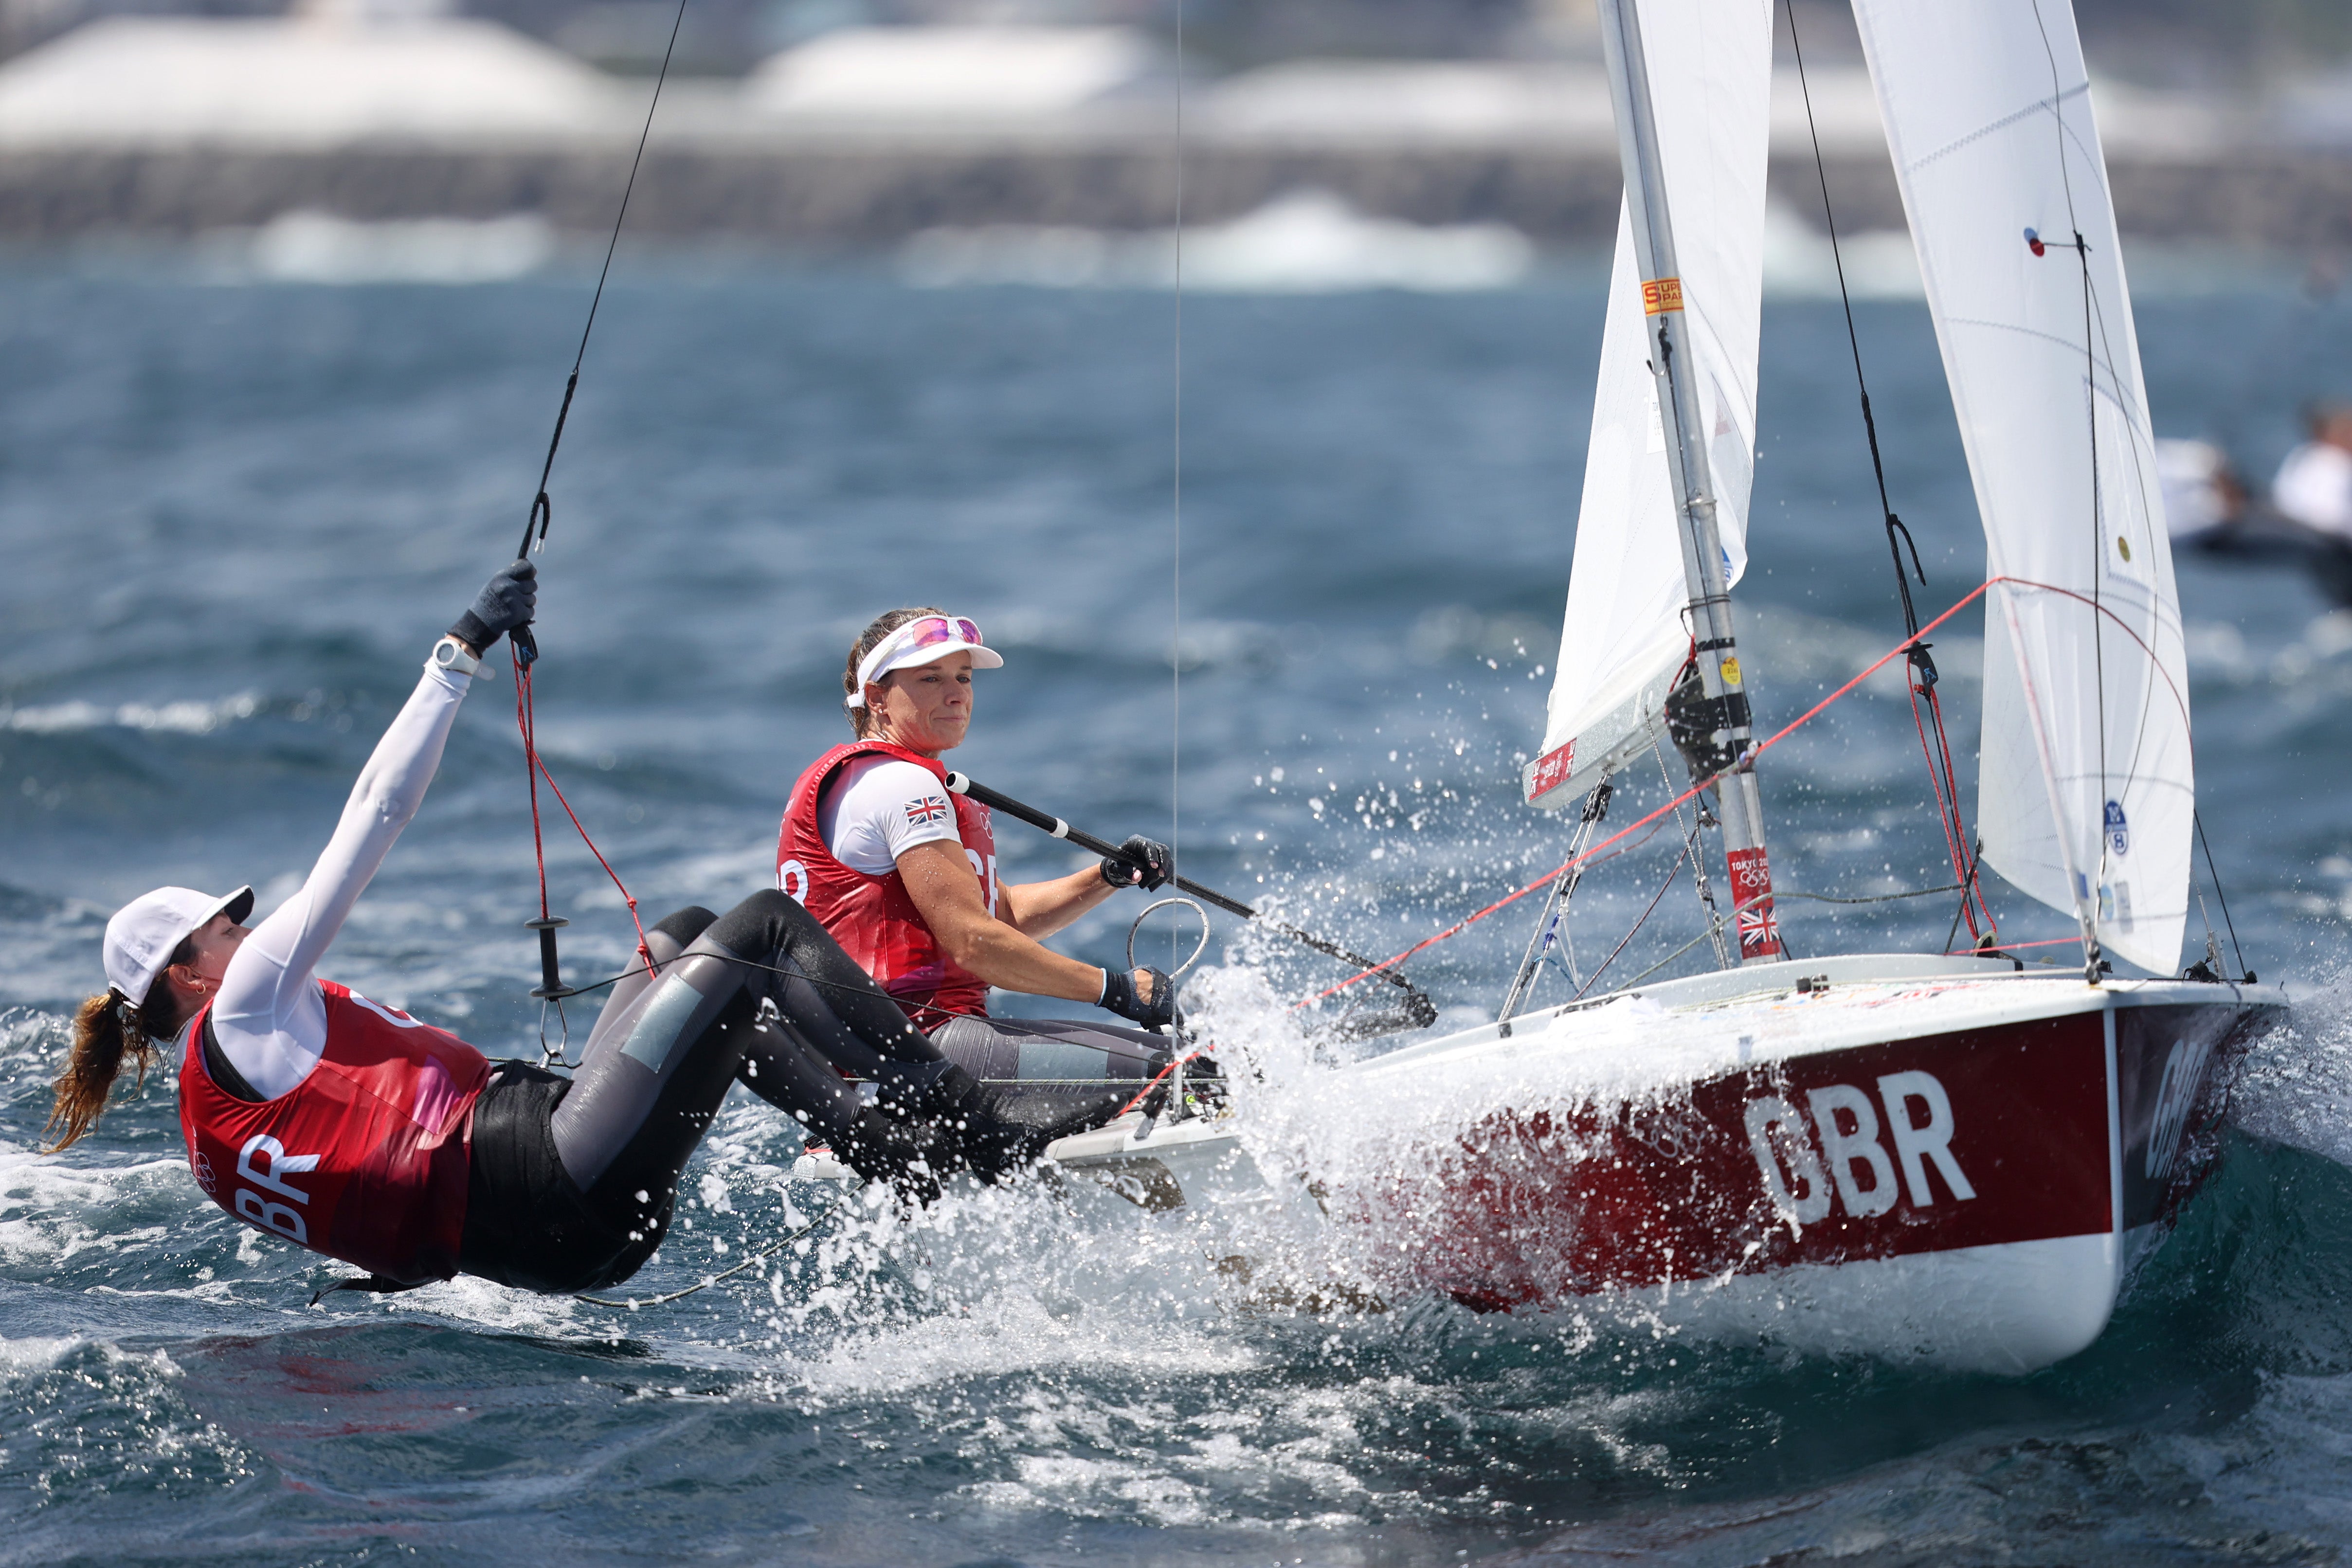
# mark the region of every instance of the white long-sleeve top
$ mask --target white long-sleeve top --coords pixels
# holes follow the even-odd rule
[[[253,1090],[271,1100],[300,1085],[324,1052],[328,1020],[314,970],[395,841],[419,808],[442,756],[457,711],[473,677],[428,664],[417,685],[362,768],[331,840],[300,889],[258,924],[230,959],[212,1009],[212,1027],[220,1049]]]
[[[2284,461],[2273,483],[2273,502],[2283,514],[2311,528],[2340,536],[2352,536],[2352,453],[2327,442],[2313,441],[2294,448]]]

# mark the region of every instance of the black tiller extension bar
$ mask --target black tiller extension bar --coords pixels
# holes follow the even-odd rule
[[[1183,877],[1171,878],[1174,887],[1239,918],[1259,922],[1309,948],[1370,972],[1405,993],[1407,1015],[1414,1028],[1425,1028],[1436,1021],[1437,1010],[1433,999],[1395,968],[1260,914],[1249,906]],[[946,780],[948,789],[1095,853],[1108,856],[1123,855],[1120,847],[1071,826],[1068,822],[951,771]]]

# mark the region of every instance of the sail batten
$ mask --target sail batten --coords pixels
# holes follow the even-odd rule
[[[2194,800],[2184,645],[2129,297],[2079,41],[2065,0],[1975,0],[1960,7],[1856,0],[1855,12],[1917,253],[1986,535],[1989,575],[2004,580],[1988,595],[1985,707],[1978,809],[1984,862],[2031,897],[2075,916],[2105,949],[2158,973],[2177,966],[2186,916]]]

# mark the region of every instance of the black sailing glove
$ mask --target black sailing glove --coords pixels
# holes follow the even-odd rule
[[[1143,967],[1128,973],[1106,968],[1104,988],[1097,1004],[1149,1029],[1157,1029],[1174,1020],[1174,988],[1166,976],[1156,968]],[[1137,976],[1150,976],[1151,996],[1148,1001],[1139,996],[1136,979]]]
[[[530,624],[534,615],[536,597],[536,565],[528,559],[517,559],[501,568],[486,584],[473,604],[450,629],[449,634],[471,645],[478,653],[487,654],[500,636]]]
[[[1160,888],[1173,878],[1173,852],[1169,846],[1139,835],[1128,837],[1117,853],[1104,857],[1099,869],[1106,883],[1116,888],[1139,887],[1147,891]]]

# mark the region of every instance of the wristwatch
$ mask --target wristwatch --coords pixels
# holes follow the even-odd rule
[[[480,668],[480,659],[470,652],[454,636],[444,636],[432,649],[431,661],[437,668],[472,675]]]

